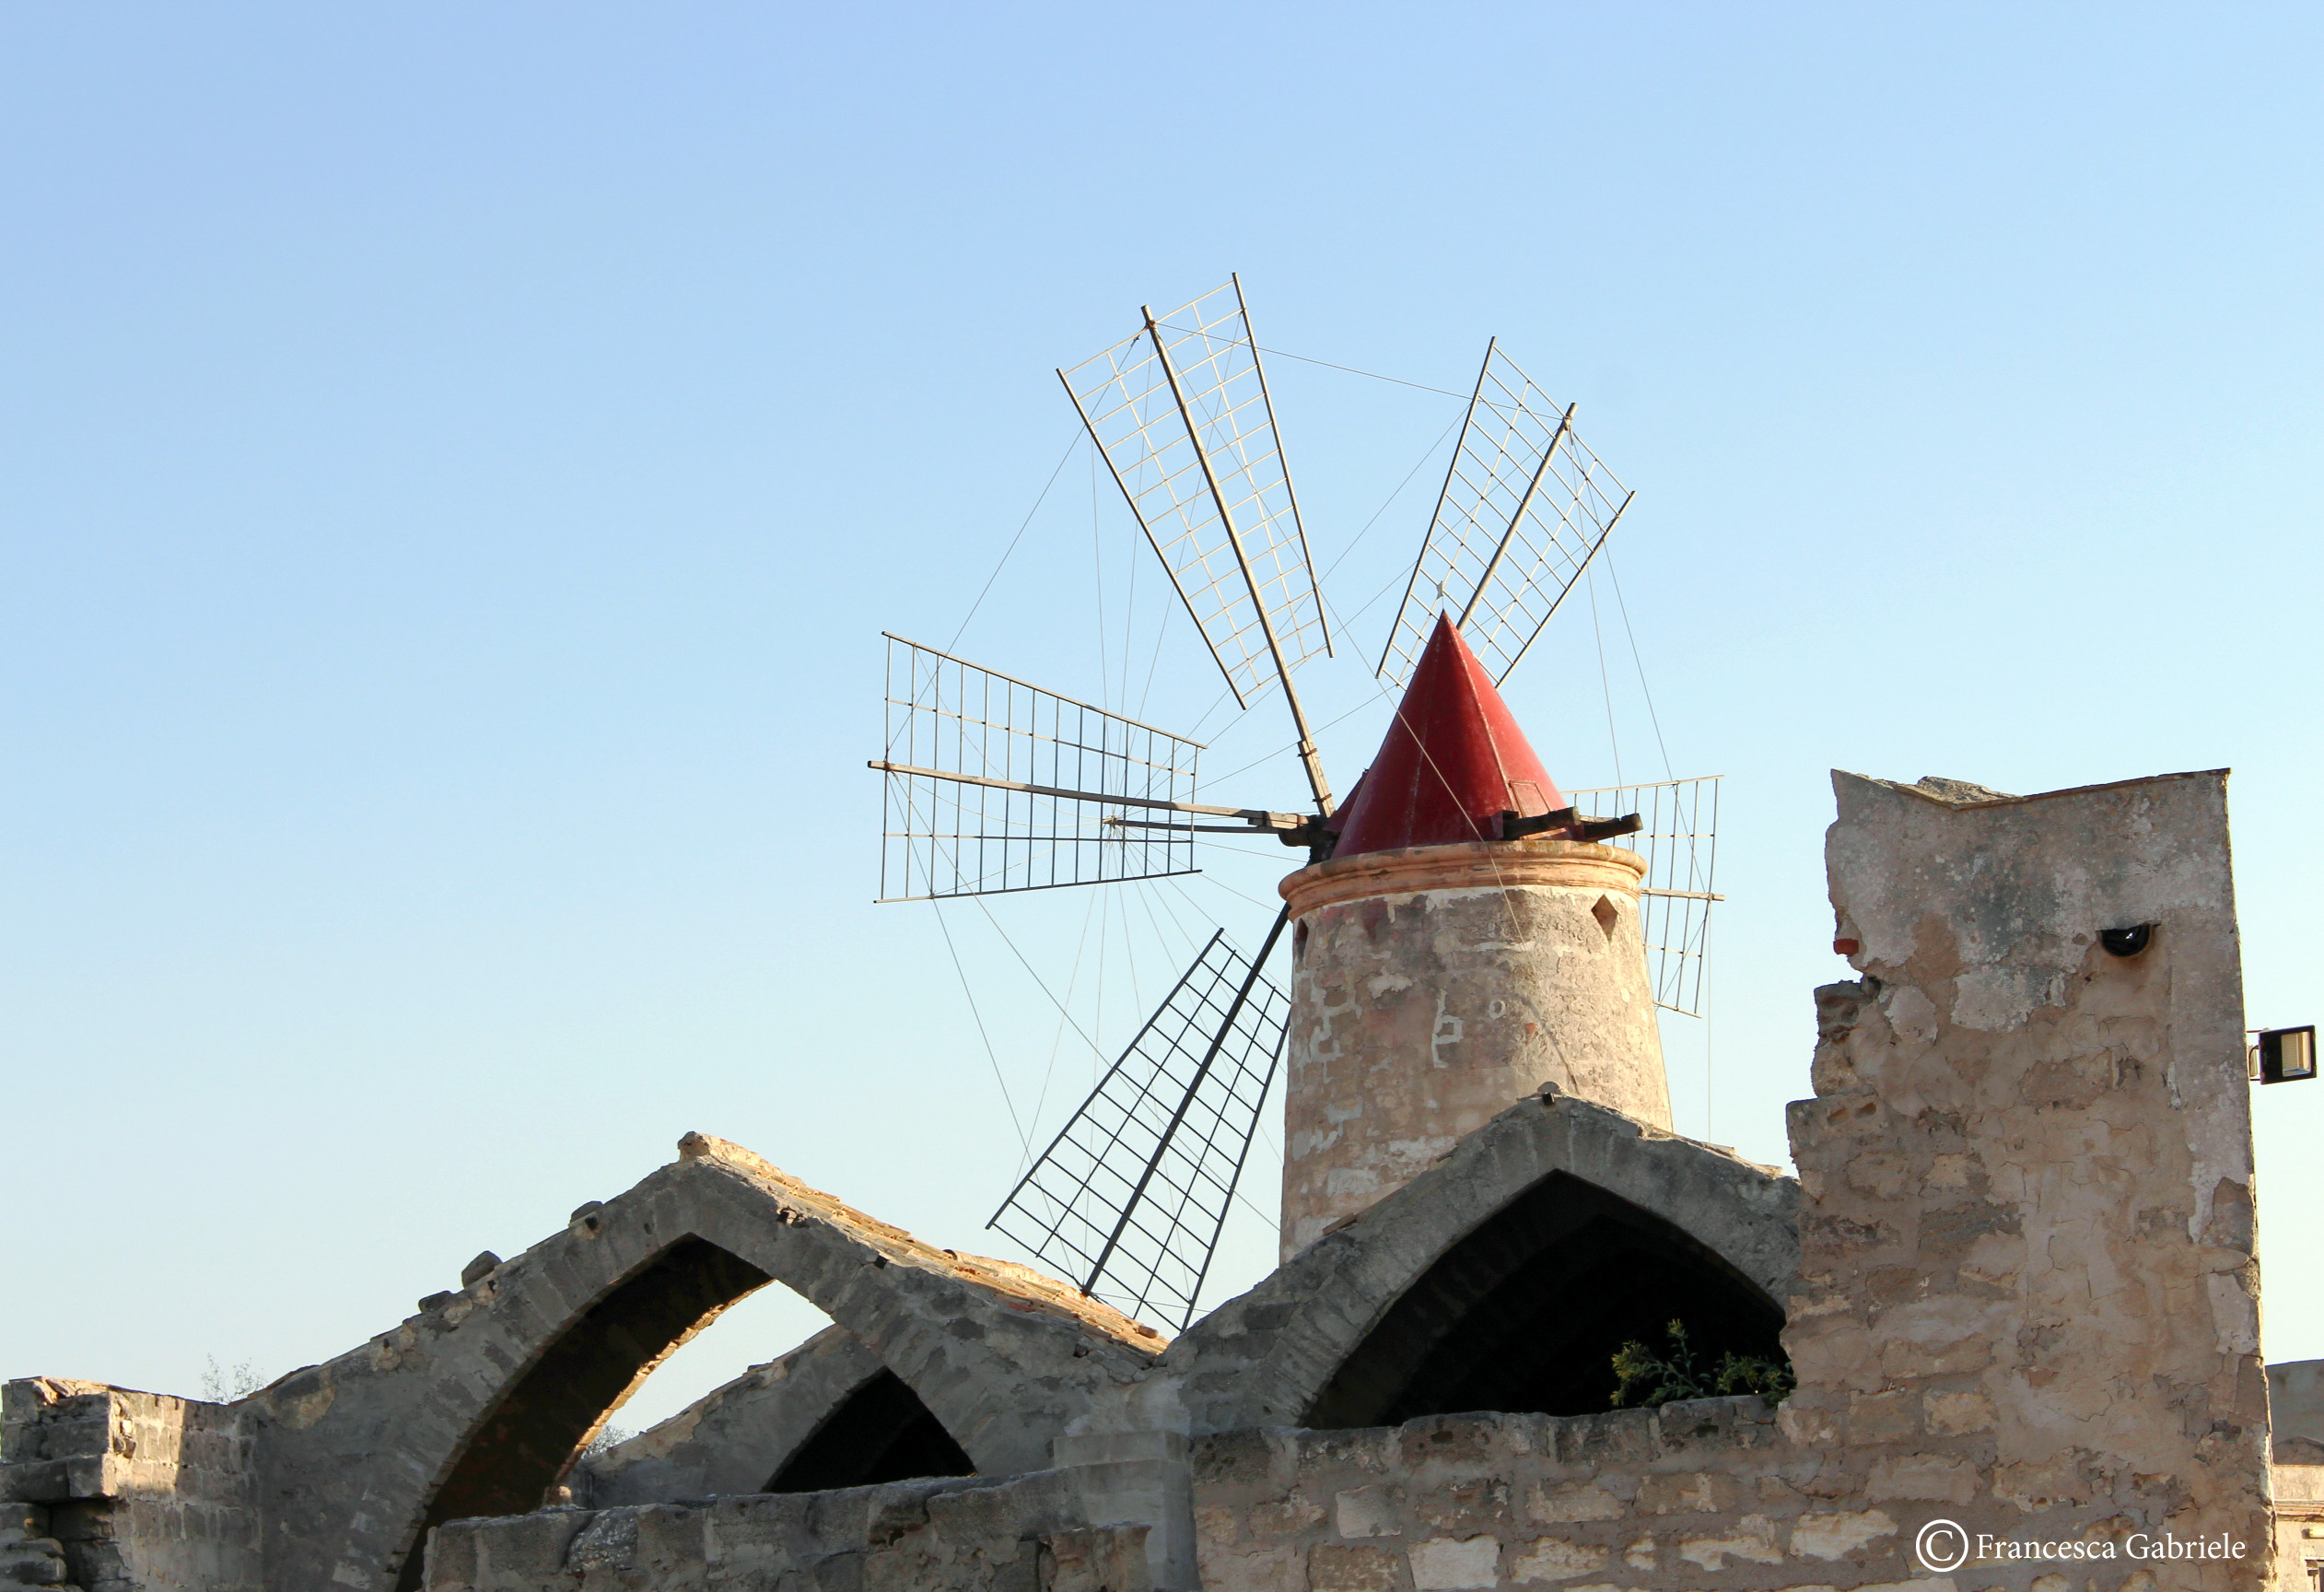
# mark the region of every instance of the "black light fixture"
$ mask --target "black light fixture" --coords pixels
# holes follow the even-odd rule
[[[2255,1031],[2248,1053],[2248,1077],[2263,1083],[2311,1080],[2317,1076],[2316,1030],[2313,1024],[2292,1028]]]

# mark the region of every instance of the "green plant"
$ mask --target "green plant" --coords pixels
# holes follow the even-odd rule
[[[1610,1400],[1614,1408],[1652,1406],[1690,1399],[1755,1394],[1777,1403],[1797,1386],[1789,1362],[1725,1352],[1714,1368],[1700,1369],[1685,1325],[1674,1317],[1665,1328],[1667,1352],[1660,1355],[1637,1340],[1626,1341],[1612,1357],[1611,1366],[1618,1380]]]

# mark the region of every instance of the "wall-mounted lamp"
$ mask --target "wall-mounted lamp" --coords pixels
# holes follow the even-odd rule
[[[2265,1083],[2315,1079],[2317,1072],[2316,1028],[2311,1025],[2292,1028],[2253,1031],[2254,1042],[2248,1050],[2248,1077]]]

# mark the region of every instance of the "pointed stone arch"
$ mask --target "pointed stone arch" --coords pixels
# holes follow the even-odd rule
[[[1160,1376],[1174,1385],[1189,1429],[1197,1434],[1270,1425],[1350,1424],[1397,1418],[1462,1385],[1438,1354],[1470,1352],[1483,1337],[1477,1311],[1499,1309],[1504,1326],[1525,1314],[1528,1267],[1560,1265],[1557,1242],[1609,1223],[1636,1236],[1641,1247],[1762,1310],[1776,1329],[1797,1274],[1799,1188],[1793,1179],[1710,1145],[1664,1134],[1603,1107],[1565,1096],[1524,1100],[1470,1136],[1439,1165],[1299,1253],[1259,1286],[1192,1326],[1166,1353]],[[1568,1267],[1589,1258],[1586,1246],[1564,1253]],[[1603,1242],[1592,1252],[1601,1262],[1615,1251]]]
[[[351,1354],[284,1378],[266,1393],[261,1465],[269,1500],[266,1584],[380,1591],[414,1584],[426,1531],[449,1517],[535,1507],[613,1408],[675,1348],[740,1298],[772,1280],[787,1283],[834,1319],[925,1406],[981,1473],[1010,1474],[1047,1466],[1050,1442],[1101,1387],[1144,1371],[1162,1339],[1029,1269],[933,1248],[789,1177],[739,1146],[689,1134],[680,1159],[613,1200],[581,1207],[566,1229],[455,1293],[433,1296],[419,1314]]]

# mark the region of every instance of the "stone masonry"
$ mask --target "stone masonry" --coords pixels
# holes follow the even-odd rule
[[[1292,874],[1279,885],[1293,919],[1292,1007],[1288,1051],[1281,1249],[1285,1259],[1404,1183],[1511,1104],[1548,1083],[1667,1130],[1670,1108],[1637,907],[1644,861],[1629,849],[1556,838],[1418,847],[1331,860]]]
[[[1810,1095],[1787,1114],[1797,1181],[1552,1084],[1507,1103],[1170,1344],[1029,1272],[919,1244],[712,1140],[524,1256],[489,1266],[372,1344],[228,1408],[39,1378],[8,1385],[0,1567],[23,1586],[325,1592],[403,1585],[443,1592],[2306,1592],[2324,1561],[2324,1435],[2305,1433],[2312,1369],[2274,1367],[2285,1410],[2273,1431],[2259,1348],[2254,1191],[2224,774],[2184,774],[2019,799],[1944,779],[1905,786],[1841,774],[1827,853],[1838,948],[1858,977],[1817,990]],[[1554,1270],[1566,1233],[1587,1228],[1777,1324],[1799,1386],[1779,1402],[1733,1396],[1573,1415],[1465,1410],[1377,1421],[1512,1292],[1585,1318],[1602,1301]],[[840,1322],[838,1331],[730,1385],[574,1491],[580,1506],[533,1507],[621,1394],[702,1316],[772,1277],[800,1288]],[[892,1372],[974,1458],[978,1474],[777,1495],[734,1492],[820,1424],[846,1419],[849,1389]]]

